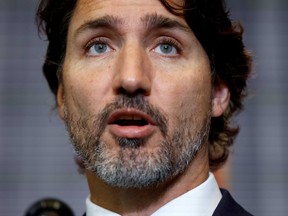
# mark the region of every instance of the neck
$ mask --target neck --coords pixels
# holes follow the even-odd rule
[[[112,187],[101,180],[95,174],[90,171],[86,171],[86,174],[91,195],[91,201],[100,206],[116,213],[127,216],[138,215],[150,215],[168,202],[200,185],[202,183],[208,178],[209,166],[208,157],[200,151],[186,171],[173,179],[157,186],[143,189],[134,189],[118,188]]]

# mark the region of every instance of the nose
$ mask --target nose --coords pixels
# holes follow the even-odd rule
[[[151,66],[149,58],[145,50],[141,48],[142,47],[136,44],[138,43],[134,43],[123,47],[119,54],[117,61],[116,67],[116,71],[113,82],[113,89],[116,94],[125,94],[131,96],[141,94],[146,96],[150,94],[151,90],[151,80],[152,76],[151,71]]]

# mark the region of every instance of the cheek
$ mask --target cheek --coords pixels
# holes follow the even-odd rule
[[[211,85],[210,72],[206,70],[203,71],[199,70],[191,70],[194,72],[188,73],[190,72],[184,73],[179,73],[175,72],[175,74],[160,77],[155,83],[161,83],[160,85],[155,84],[156,88],[155,88],[158,93],[162,94],[162,97],[168,97],[172,99],[174,98],[175,102],[178,101],[183,101],[183,103],[189,102],[192,98],[192,101],[202,100],[206,100],[211,97],[211,90],[212,86]]]
[[[82,73],[81,71],[78,71],[78,74],[72,76],[70,75],[74,73],[71,71],[68,73],[70,74],[65,76],[64,82],[65,100],[69,110],[81,114],[86,114],[98,112],[105,103],[106,93],[107,95],[109,91],[108,87],[111,86],[110,82],[107,78],[93,75],[93,74],[86,71],[86,73]]]
[[[177,78],[173,77],[173,81],[169,80],[162,82],[162,85],[155,91],[158,91],[158,98],[155,98],[154,102],[158,104],[164,111],[169,117],[171,124],[175,124],[182,120],[189,118],[192,121],[199,120],[205,118],[211,109],[211,89],[210,78],[205,78],[201,76],[194,76],[186,77],[188,76],[179,77]]]
[[[181,86],[181,88],[177,88],[177,89],[174,96],[175,100],[173,101],[174,105],[176,111],[184,114],[187,113],[192,113],[195,115],[202,116],[203,113],[207,113],[208,109],[210,109],[211,99],[211,95],[208,84],[207,89],[203,87],[206,85],[200,87],[196,86],[191,87],[192,83],[190,86]]]

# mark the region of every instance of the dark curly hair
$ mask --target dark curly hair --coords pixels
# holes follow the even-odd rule
[[[186,0],[184,6],[178,6],[173,4],[167,0],[159,0],[170,12],[178,16],[184,17],[187,23],[194,33],[207,53],[211,64],[213,85],[224,83],[228,86],[231,96],[229,105],[223,116],[212,118],[209,136],[209,155],[210,169],[215,170],[221,166],[227,159],[229,154],[229,148],[233,143],[235,138],[239,131],[239,127],[231,124],[231,120],[232,116],[243,108],[243,99],[247,94],[246,88],[248,79],[251,71],[251,65],[252,59],[249,53],[245,49],[242,37],[243,35],[243,29],[240,23],[233,23],[229,17],[229,11],[226,9],[225,0]],[[43,71],[52,92],[57,95],[58,85],[61,80],[62,63],[65,56],[66,48],[68,26],[77,2],[76,0],[41,0],[37,12],[36,18],[39,32],[45,33],[49,42],[45,62],[43,66]]]

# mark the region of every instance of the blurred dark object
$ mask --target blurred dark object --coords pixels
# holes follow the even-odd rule
[[[62,201],[58,199],[52,198],[46,198],[38,201],[31,205],[25,214],[25,216],[74,216],[74,214],[70,207],[65,203]]]

